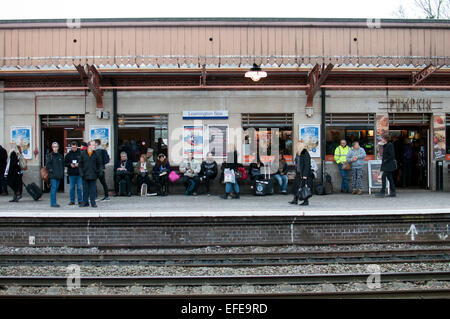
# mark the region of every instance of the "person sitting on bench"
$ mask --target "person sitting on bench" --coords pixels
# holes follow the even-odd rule
[[[124,180],[126,181],[126,192],[127,196],[131,197],[131,178],[133,174],[133,164],[130,159],[129,161],[126,152],[121,152],[120,156],[121,158],[117,165],[116,166],[114,171],[115,189],[115,195],[113,196],[119,196],[119,186],[121,181]]]

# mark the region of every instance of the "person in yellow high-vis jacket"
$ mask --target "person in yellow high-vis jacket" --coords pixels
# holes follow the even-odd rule
[[[341,192],[345,193],[349,193],[348,175],[348,171],[342,169],[343,163],[346,162],[346,157],[350,149],[347,145],[347,143],[345,139],[340,140],[340,144],[335,150],[334,158],[336,163],[338,164],[339,169],[342,180],[341,185]]]

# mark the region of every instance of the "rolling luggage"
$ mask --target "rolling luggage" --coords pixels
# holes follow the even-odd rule
[[[315,195],[326,195],[326,190],[324,184],[319,181],[319,182],[314,183],[313,187]]]
[[[42,195],[42,191],[35,183],[31,183],[27,185],[26,184],[25,188],[29,195],[36,201],[40,199]]]
[[[263,167],[264,171],[264,179],[262,180],[256,180],[255,184],[255,195],[259,196],[263,196],[273,194],[274,192],[274,186],[273,182],[270,178],[270,167],[266,166]]]
[[[128,195],[127,188],[127,184],[126,180],[122,179],[119,184],[119,195],[122,196],[126,196]]]
[[[324,185],[325,189],[325,194],[332,194],[333,192],[333,188],[332,184],[331,177],[329,174],[325,174],[325,181]]]

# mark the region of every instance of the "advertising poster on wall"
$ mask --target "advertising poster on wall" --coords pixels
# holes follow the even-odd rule
[[[32,143],[31,126],[11,126],[11,143],[13,143],[20,147],[22,151],[23,155],[25,159],[32,159]]]
[[[206,148],[206,152],[211,152],[213,157],[220,158],[226,158],[227,151],[228,135],[228,125],[220,124],[212,124],[208,126],[208,147]]]
[[[189,153],[193,153],[195,158],[203,158],[203,126],[184,126],[183,135],[183,158],[187,158]]]
[[[91,140],[100,139],[102,147],[108,152],[109,156],[111,156],[110,144],[111,138],[111,127],[108,125],[92,125],[90,126],[89,127],[89,141]]]
[[[304,142],[309,152],[311,157],[320,157],[320,124],[308,125],[303,125],[299,124],[299,142]],[[295,154],[295,149],[294,152]]]
[[[382,136],[389,133],[389,119],[388,115],[379,115],[377,116],[376,125],[376,143],[377,159],[382,159],[383,152],[383,148],[381,144],[380,144]]]
[[[445,124],[445,120],[444,116],[436,115],[433,118],[433,144],[432,142],[433,150],[433,156],[435,160],[446,160],[446,147]]]

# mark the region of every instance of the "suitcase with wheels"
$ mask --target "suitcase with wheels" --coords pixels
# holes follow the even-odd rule
[[[326,174],[325,177],[325,181],[324,185],[325,189],[325,194],[332,194],[333,192],[333,188],[331,178],[332,177],[328,174]]]
[[[264,171],[264,179],[262,180],[256,180],[255,184],[255,195],[259,196],[263,196],[273,194],[274,192],[274,186],[273,182],[270,178],[270,167],[266,166],[263,167]]]
[[[26,184],[25,188],[29,195],[36,201],[40,199],[42,195],[42,191],[35,183],[31,183],[27,185]]]
[[[127,190],[127,184],[126,180],[122,179],[119,184],[119,195],[122,196],[126,196],[128,195]]]

